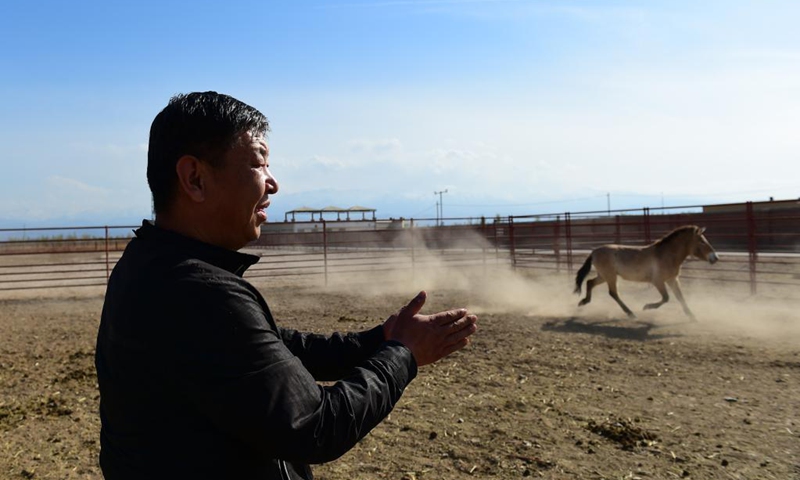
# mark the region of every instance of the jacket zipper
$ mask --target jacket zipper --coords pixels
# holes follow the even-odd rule
[[[281,478],[285,480],[291,480],[286,463],[286,462],[282,460],[278,460],[280,473],[281,474]]]

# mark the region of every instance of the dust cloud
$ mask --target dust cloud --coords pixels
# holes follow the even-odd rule
[[[585,293],[585,286],[580,296],[573,293],[575,277],[563,270],[559,273],[553,269],[535,268],[515,268],[506,261],[490,258],[483,264],[458,265],[438,250],[416,251],[418,265],[414,268],[351,276],[340,276],[329,284],[328,289],[357,296],[396,295],[411,298],[420,290],[426,290],[429,294],[442,291],[458,291],[468,298],[467,308],[473,313],[498,315],[511,314],[553,320],[581,319],[586,322],[633,322],[665,327],[680,327],[682,335],[706,335],[722,338],[750,338],[800,344],[800,296],[760,286],[757,294],[751,296],[748,285],[717,281],[692,279],[682,281],[682,289],[687,303],[697,318],[697,322],[691,322],[670,290],[670,301],[658,309],[643,311],[643,305],[660,300],[660,295],[652,285],[619,280],[619,296],[638,316],[629,320],[608,293],[607,285],[600,285],[593,292],[592,303],[582,307],[576,305]],[[470,239],[466,248],[475,248],[476,240]]]

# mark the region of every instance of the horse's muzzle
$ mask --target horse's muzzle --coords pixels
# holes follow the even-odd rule
[[[709,254],[708,259],[709,263],[711,264],[715,264],[719,259],[719,258],[716,253],[713,253],[713,252]]]

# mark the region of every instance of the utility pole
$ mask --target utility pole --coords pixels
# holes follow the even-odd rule
[[[610,218],[610,193],[607,193],[607,205],[608,215]]]
[[[435,190],[434,195],[439,195],[438,207],[437,212],[437,224],[442,226],[443,222],[443,209],[442,194],[444,193],[448,193],[447,189],[440,191],[436,191]]]

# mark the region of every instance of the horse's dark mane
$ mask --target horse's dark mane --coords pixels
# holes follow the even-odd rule
[[[652,243],[657,246],[666,245],[671,243],[683,235],[688,231],[696,232],[699,227],[692,225],[686,225],[674,229],[658,240]]]

